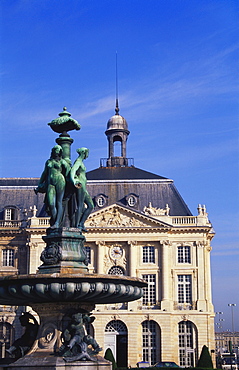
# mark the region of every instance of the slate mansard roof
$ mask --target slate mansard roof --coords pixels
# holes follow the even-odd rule
[[[87,173],[87,177],[88,181],[87,186],[89,192],[94,201],[95,205],[94,211],[99,209],[96,201],[98,196],[103,195],[106,200],[105,207],[116,203],[132,209],[127,202],[127,197],[133,195],[137,199],[137,203],[133,209],[142,212],[144,208],[148,206],[151,201],[153,207],[165,209],[167,203],[169,205],[171,216],[189,216],[192,214],[177,190],[172,180],[166,178],[134,167],[101,167]],[[44,194],[35,194],[34,189],[37,185],[39,180],[38,178],[0,178],[0,219],[4,218],[4,208],[8,206],[15,206],[19,211],[19,219],[22,219],[24,210],[28,210],[35,205],[38,210],[37,216],[46,216],[44,208]]]
[[[150,179],[165,179],[164,177],[151,173],[135,167],[131,166],[132,167],[101,167],[97,169],[88,172],[87,175],[87,179],[90,180],[126,180],[145,179],[149,180]]]
[[[135,167],[101,167],[87,173],[88,185],[88,190],[93,199],[98,195],[102,194],[107,196],[107,205],[118,203],[127,207],[127,197],[131,195],[137,196],[138,202],[135,210],[141,211],[151,203],[153,207],[158,208],[165,209],[167,203],[169,207],[171,216],[188,216],[192,215],[190,211],[176,188],[172,180],[166,178],[143,170]]]

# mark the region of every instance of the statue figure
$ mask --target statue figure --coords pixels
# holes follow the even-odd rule
[[[71,316],[71,321],[66,329],[63,331],[62,336],[63,344],[59,350],[59,355],[64,357],[67,362],[79,360],[94,360],[88,352],[88,345],[91,345],[93,349],[90,354],[98,354],[102,349],[95,340],[92,336],[88,335],[85,326],[86,323],[90,323],[94,321],[95,317],[91,317],[87,314],[83,313],[76,313]]]
[[[84,225],[87,218],[90,214],[94,207],[93,202],[86,188],[87,179],[86,178],[86,168],[83,162],[89,155],[89,149],[83,147],[76,150],[79,156],[75,161],[71,169],[69,174],[70,180],[74,187],[74,192],[75,196],[76,206],[72,213],[71,222],[71,226],[81,229],[81,231],[87,231]]]
[[[33,346],[34,342],[36,339],[39,325],[38,324],[34,316],[28,312],[26,312],[19,318],[20,322],[23,327],[25,327],[25,331],[23,335],[15,341],[9,349],[6,349],[6,352],[12,357],[17,359],[24,356],[31,348]]]
[[[66,183],[66,178],[68,175],[70,170],[70,166],[68,162],[62,158],[62,147],[59,145],[57,145],[52,148],[51,155],[50,159],[47,160],[45,167],[40,179],[38,187],[35,189],[35,193],[46,193],[45,199],[44,201],[47,207],[47,211],[51,217],[50,222],[51,228],[59,228],[61,222],[63,217],[63,199],[65,191]]]

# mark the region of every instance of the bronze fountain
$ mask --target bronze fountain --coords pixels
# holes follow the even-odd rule
[[[46,161],[44,169],[35,192],[45,193],[45,206],[50,218],[50,226],[42,240],[47,244],[41,255],[42,264],[35,274],[9,276],[0,278],[0,305],[14,305],[29,306],[39,315],[39,323],[31,313],[26,313],[20,318],[22,326],[25,326],[25,333],[15,341],[8,351],[15,361],[2,367],[9,370],[16,369],[67,369],[71,370],[80,368],[94,370],[94,369],[111,370],[111,364],[98,355],[102,348],[86,331],[87,324],[93,322],[94,318],[91,313],[96,304],[107,303],[129,302],[141,298],[146,284],[142,279],[123,276],[92,274],[88,272],[88,266],[87,256],[84,244],[85,240],[83,233],[87,231],[84,224],[94,206],[93,202],[86,189],[86,169],[83,162],[88,156],[89,150],[83,147],[77,150],[78,158],[71,165],[71,145],[74,141],[67,132],[71,130],[80,130],[80,125],[64,107],[63,112],[54,120],[48,124],[56,132],[60,134],[56,140],[57,144],[52,149],[50,158]]]

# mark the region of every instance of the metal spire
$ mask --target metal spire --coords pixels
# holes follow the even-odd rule
[[[117,54],[117,50],[116,52],[116,101],[115,114],[118,115],[119,115],[119,109],[118,94],[118,69]]]

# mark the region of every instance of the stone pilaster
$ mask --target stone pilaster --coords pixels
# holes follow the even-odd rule
[[[197,247],[197,261],[198,267],[197,272],[198,270],[197,285],[197,290],[198,294],[197,301],[197,310],[202,311],[206,311],[205,290],[205,267],[204,262],[205,264],[204,257],[204,247],[205,247],[203,242],[198,242],[196,243]]]
[[[103,241],[100,241],[96,242],[98,249],[97,257],[98,255],[97,262],[97,273],[100,274],[104,274],[104,265],[105,247],[105,242]]]
[[[161,309],[167,311],[172,309],[172,298],[170,295],[170,291],[173,289],[170,289],[171,279],[171,242],[168,240],[163,240],[162,242],[161,240],[162,248],[162,294]]]
[[[138,263],[138,253],[137,242],[135,241],[129,241],[128,243],[130,247],[129,250],[129,276],[134,277],[136,277],[136,271]]]

